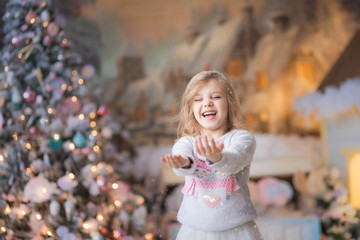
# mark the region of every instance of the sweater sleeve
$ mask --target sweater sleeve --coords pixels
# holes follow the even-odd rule
[[[241,169],[246,167],[250,165],[256,148],[256,141],[252,134],[247,131],[243,130],[238,130],[232,137],[228,146],[225,147],[222,152],[222,159],[215,163],[207,163],[209,167],[225,173],[232,174],[238,173]]]
[[[193,174],[196,169],[196,163],[192,160],[194,160],[193,145],[190,139],[190,137],[182,137],[175,143],[172,149],[172,154],[175,155],[184,155],[191,159],[191,164],[190,168],[181,168],[175,169],[173,168],[174,173],[179,176],[182,176],[189,175]]]

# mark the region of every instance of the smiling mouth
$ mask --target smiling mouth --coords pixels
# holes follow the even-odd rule
[[[204,112],[202,115],[203,117],[208,118],[214,117],[216,114],[216,112],[210,111],[208,112]]]

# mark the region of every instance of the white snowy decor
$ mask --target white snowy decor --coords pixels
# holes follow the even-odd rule
[[[340,114],[346,113],[354,107],[360,110],[360,77],[355,78],[351,78],[343,82],[338,88],[333,86],[327,86],[324,91],[324,93],[317,91],[306,95],[302,98],[295,98],[294,106],[295,110],[296,110],[303,114],[306,118],[316,111],[317,111],[316,118],[317,120],[330,118]]]

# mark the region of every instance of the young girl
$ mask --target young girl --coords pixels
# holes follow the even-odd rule
[[[172,153],[160,158],[162,162],[166,162],[178,176],[185,176],[185,185],[182,190],[184,197],[178,213],[178,219],[182,226],[177,236],[176,240],[234,240],[249,239],[256,240],[263,239],[254,220],[257,216],[257,212],[252,204],[247,184],[249,175],[249,171],[256,145],[254,137],[248,131],[242,130],[239,114],[240,107],[239,100],[229,80],[222,74],[216,71],[203,71],[194,76],[188,84],[181,100],[178,131],[179,138],[173,147]]]

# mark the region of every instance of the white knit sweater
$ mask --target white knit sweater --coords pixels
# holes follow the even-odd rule
[[[244,130],[232,130],[224,135],[216,141],[216,145],[223,140],[224,148],[222,152],[222,158],[219,162],[213,163],[208,161],[202,156],[196,153],[194,146],[195,141],[195,137],[187,136],[180,138],[173,147],[172,154],[183,154],[189,157],[193,162],[190,168],[173,169],[176,175],[181,176],[185,176],[185,185],[183,189],[184,197],[178,213],[178,219],[180,223],[202,231],[222,231],[234,228],[256,218],[257,213],[251,201],[247,183],[248,183],[250,165],[256,148],[256,141],[252,134]]]

